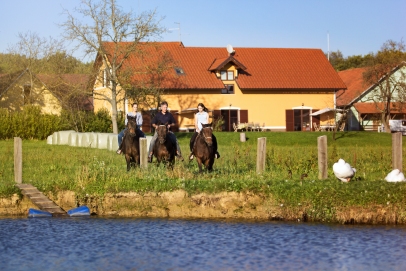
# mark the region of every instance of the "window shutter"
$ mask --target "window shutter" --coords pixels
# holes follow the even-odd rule
[[[245,110],[240,110],[240,123],[247,123],[248,121],[248,110],[243,109]]]
[[[286,109],[285,114],[286,120],[285,118],[286,126],[286,131],[294,131],[294,111],[292,110],[287,110]]]

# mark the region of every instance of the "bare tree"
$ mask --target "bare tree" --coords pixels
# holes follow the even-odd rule
[[[368,85],[374,86],[372,92],[363,100],[366,101],[374,102],[376,109],[380,112],[381,118],[381,123],[385,126],[385,131],[390,132],[389,122],[392,112],[396,109],[401,109],[406,100],[406,74],[402,68],[405,64],[406,57],[404,41],[398,42],[390,40],[384,43],[380,51],[373,55],[367,68],[364,74],[364,82]],[[396,71],[396,76],[393,75]]]
[[[94,98],[104,100],[111,104],[111,116],[114,134],[118,132],[117,121],[117,104],[120,100],[125,98],[124,89],[119,87],[120,77],[120,70],[131,55],[138,52],[140,42],[146,42],[155,37],[159,36],[164,30],[159,25],[159,21],[156,21],[156,10],[141,13],[140,15],[134,15],[132,11],[124,12],[117,4],[117,0],[82,0],[80,7],[75,9],[77,17],[66,9],[67,20],[62,26],[65,30],[66,38],[78,42],[78,47],[84,46],[86,54],[97,54],[97,58],[101,61],[105,69],[106,77],[107,81],[108,95],[104,93],[94,93]],[[82,18],[90,19],[91,23],[88,24],[81,21]],[[109,46],[106,45],[108,41]]]
[[[139,104],[149,108],[158,108],[164,93],[168,88],[178,88],[182,86],[182,80],[173,73],[173,69],[178,66],[170,53],[162,48],[159,44],[156,45],[148,46],[143,57],[138,60],[142,63],[136,68],[132,67],[127,76],[126,80],[122,81],[123,86],[126,90],[127,97],[130,98]]]
[[[46,69],[41,60],[47,59],[53,55],[64,50],[63,47],[62,42],[51,37],[47,39],[39,36],[36,33],[28,31],[28,32],[18,34],[19,41],[15,44],[11,45],[7,50],[8,53],[7,60],[8,67],[10,67],[10,71],[21,71],[26,70],[30,77],[30,88],[33,89],[34,83],[34,74],[38,74],[42,72]]]

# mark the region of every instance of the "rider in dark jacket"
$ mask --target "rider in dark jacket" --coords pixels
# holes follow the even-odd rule
[[[176,121],[171,113],[167,111],[168,105],[169,104],[165,101],[164,101],[160,103],[161,109],[154,117],[152,121],[152,125],[155,129],[155,132],[151,140],[149,148],[148,162],[152,162],[153,147],[158,136],[156,130],[158,123],[164,124],[167,123],[169,131],[168,135],[170,136],[172,141],[176,142],[177,154],[178,158],[182,161],[184,160],[182,156],[179,144],[176,137],[174,133],[170,131],[170,128],[176,125]]]

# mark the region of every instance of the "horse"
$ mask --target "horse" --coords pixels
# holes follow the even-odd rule
[[[193,155],[195,156],[199,167],[199,172],[202,173],[202,163],[205,167],[210,173],[213,169],[213,166],[215,158],[215,151],[213,147],[212,134],[212,127],[211,129],[212,123],[208,124],[202,124],[202,128],[195,140],[192,150]]]
[[[121,147],[122,152],[125,156],[126,161],[127,165],[127,171],[129,171],[131,167],[132,163],[134,165],[140,165],[140,153],[139,142],[140,134],[137,128],[136,119],[136,117],[131,116],[127,116],[127,130],[125,133]]]
[[[153,149],[153,153],[156,158],[158,162],[157,167],[161,162],[161,161],[168,165],[173,169],[173,165],[175,160],[176,152],[176,143],[174,142],[173,141],[169,135],[169,131],[167,127],[168,123],[163,124],[159,123],[158,124],[158,128],[157,126],[156,131],[158,136],[155,142]]]

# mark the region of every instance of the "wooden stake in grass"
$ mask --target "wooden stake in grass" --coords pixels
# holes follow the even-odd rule
[[[21,184],[22,182],[22,142],[21,138],[17,137],[14,137],[14,170],[15,182]]]
[[[148,166],[147,157],[148,159],[148,157],[147,138],[140,138],[139,144],[141,145],[139,146],[140,152],[140,168],[147,168]]]
[[[397,132],[392,134],[392,168],[400,170],[402,173],[402,134],[401,132]]]
[[[266,137],[260,137],[262,138],[258,138],[257,151],[257,173],[260,174],[264,171],[265,167],[266,149]]]
[[[317,138],[318,148],[318,167],[319,171],[318,178],[321,180],[327,179],[327,136],[324,135]]]

